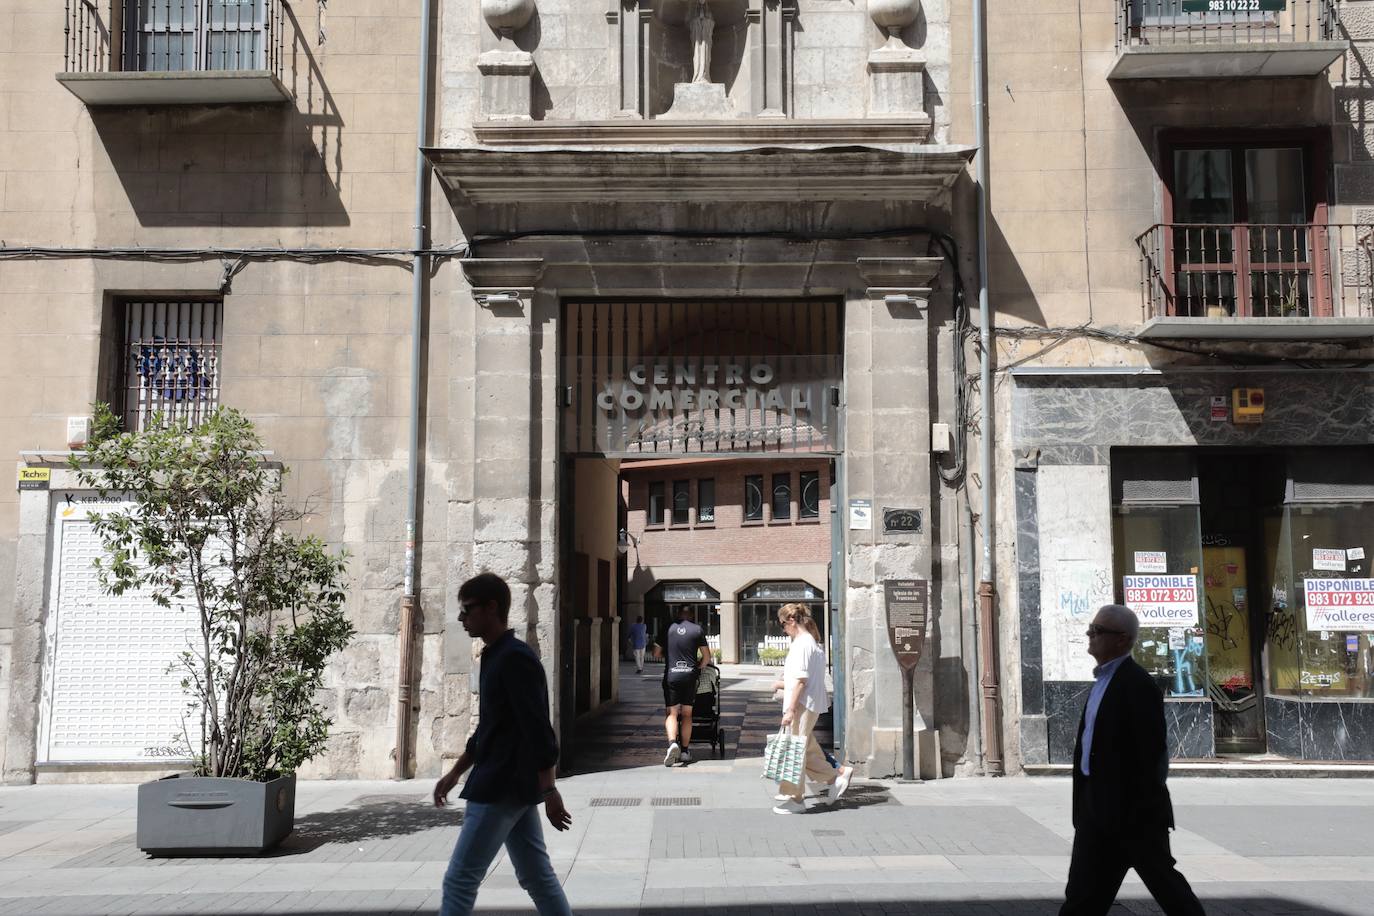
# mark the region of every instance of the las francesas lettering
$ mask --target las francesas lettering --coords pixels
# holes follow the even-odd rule
[[[596,395],[596,403],[601,410],[611,412],[619,408],[629,413],[646,408],[651,411],[672,411],[730,409],[734,410],[773,409],[780,411],[809,411],[811,407],[811,391],[804,385],[777,385],[775,369],[767,362],[731,363],[669,363],[637,364],[629,369],[626,382],[617,387],[609,384]]]

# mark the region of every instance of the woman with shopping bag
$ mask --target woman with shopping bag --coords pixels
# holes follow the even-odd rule
[[[836,801],[847,788],[853,773],[852,767],[832,768],[812,734],[819,716],[830,708],[825,682],[826,664],[824,653],[819,644],[819,632],[806,605],[791,602],[778,610],[778,619],[791,643],[784,664],[782,681],[774,685],[782,691],[783,712],[779,734],[769,737],[765,758],[765,775],[777,779],[780,791],[775,800],[780,803],[772,810],[777,814],[804,813],[804,787],[806,778],[828,786],[827,801]]]

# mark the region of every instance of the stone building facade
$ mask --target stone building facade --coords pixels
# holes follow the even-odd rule
[[[238,406],[256,422],[293,495],[316,500],[306,527],[352,555],[349,607],[360,636],[331,672],[332,745],[306,775],[434,774],[470,729],[475,650],[457,623],[456,585],[479,569],[503,573],[515,586],[514,626],[544,658],[565,738],[577,730],[578,695],[614,696],[614,596],[592,571],[615,556],[619,464],[654,447],[685,458],[799,451],[835,465],[832,501],[865,500],[879,521],[838,525],[836,672],[847,694],[845,755],[877,775],[898,771],[902,682],[884,635],[884,582],[917,578],[932,582],[930,636],[916,680],[923,771],[932,776],[956,766],[967,734],[957,500],[942,478],[956,457],[931,451],[931,423],[955,424],[952,350],[967,319],[957,280],[972,270],[965,170],[973,150],[952,142],[956,13],[941,0],[838,5],[821,0],[768,3],[433,3],[432,75],[421,71],[419,4],[258,0],[235,4],[232,24],[197,0],[178,0],[143,21],[136,5],[15,0],[0,13],[0,238],[1,373],[0,444],[38,484],[0,497],[0,675],[5,780],[139,779],[176,765],[161,755],[168,697],[149,652],[139,656],[109,621],[148,623],[146,607],[109,604],[90,583],[86,499],[64,467],[94,400],[113,400],[137,423],[140,410]],[[418,309],[412,293],[417,154],[424,153],[424,239]],[[418,403],[418,512],[406,530],[411,404]],[[401,609],[407,554],[414,547],[418,623],[403,633]],[[102,708],[118,672],[143,677],[127,706]],[[917,510],[920,524],[884,530],[883,508]],[[428,140],[417,145],[420,87],[431,87]],[[618,402],[644,365],[647,406]],[[414,650],[414,671],[398,670],[403,642]],[[654,395],[658,363],[674,379]]]
[[[1216,761],[1268,754],[1295,762],[1374,758],[1369,621],[1338,620],[1345,602],[1372,600],[1366,552],[1374,548],[1370,349],[1374,326],[1370,295],[1369,46],[1374,3],[1290,0],[1252,12],[1168,0],[1027,5],[992,1],[989,6],[991,265],[989,281],[999,329],[996,444],[1001,655],[1009,765],[1065,770],[1070,764],[1079,710],[1092,678],[1083,629],[1100,603],[1125,600],[1146,626],[1136,655],[1165,688],[1174,756]]]

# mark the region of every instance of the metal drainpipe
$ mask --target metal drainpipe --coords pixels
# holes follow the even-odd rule
[[[416,170],[414,202],[412,285],[412,323],[409,438],[404,571],[398,635],[398,671],[395,779],[411,779],[410,760],[412,701],[414,686],[414,641],[417,604],[415,543],[417,524],[419,452],[421,447],[421,373],[423,341],[424,289],[428,259],[423,253],[426,247],[426,216],[430,168],[422,148],[428,143],[430,130],[430,87],[432,80],[432,0],[421,0],[421,23]]]
[[[975,549],[975,539],[972,506],[966,497],[964,501],[964,543],[966,547],[968,560],[966,590],[963,604],[966,616],[964,624],[965,644],[971,653],[966,684],[969,699],[969,721],[971,756],[980,775],[984,773],[984,757],[982,733],[981,705],[977,698],[980,694],[978,605],[976,597],[978,593],[978,564]]]
[[[981,694],[985,772],[989,775],[1002,775],[1003,769],[998,692],[999,694],[994,609],[993,508],[992,504],[993,398],[991,389],[993,348],[991,311],[988,292],[988,202],[989,166],[987,124],[987,92],[985,61],[987,0],[974,0],[973,47],[975,135],[976,139],[977,237],[981,359],[981,409],[982,417],[981,462],[982,515],[980,520],[982,549],[978,595],[979,665],[981,672]]]

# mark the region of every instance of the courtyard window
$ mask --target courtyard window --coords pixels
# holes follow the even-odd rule
[[[715,491],[713,479],[700,479],[697,483],[697,523],[715,523]]]
[[[665,518],[665,484],[660,481],[648,483],[648,525],[663,525]]]
[[[772,518],[777,521],[790,520],[792,516],[791,509],[791,474],[775,474],[773,478],[772,499]]]
[[[820,487],[819,472],[813,471],[805,471],[800,473],[799,480],[800,497],[799,502],[799,518],[815,518],[819,517],[820,499]]]
[[[749,475],[744,478],[744,520],[749,521],[757,521],[762,520],[764,499],[763,495],[764,479],[762,475]]]
[[[690,481],[684,480],[677,480],[672,483],[673,502],[672,509],[672,525],[687,525],[690,520]]]

